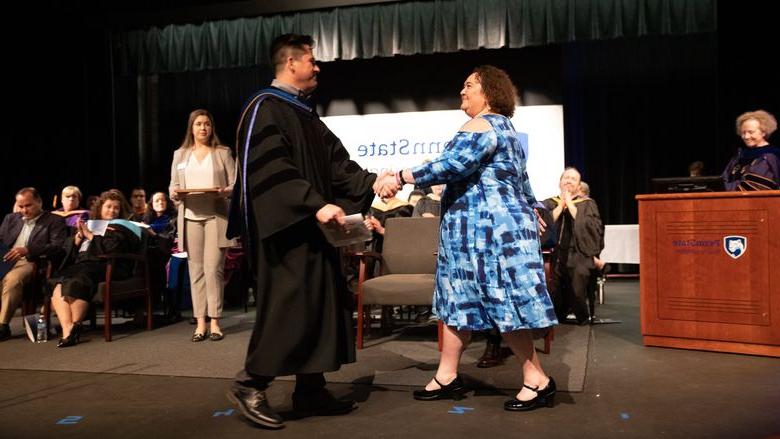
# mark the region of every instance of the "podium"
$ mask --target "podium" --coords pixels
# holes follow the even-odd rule
[[[641,273],[640,284],[641,329],[644,345],[780,357],[780,191],[730,192],[638,195]]]

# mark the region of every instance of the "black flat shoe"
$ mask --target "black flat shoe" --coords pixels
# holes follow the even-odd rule
[[[193,342],[201,342],[205,340],[206,339],[206,335],[205,333],[201,333],[195,332],[192,337],[191,340]]]
[[[532,387],[523,383],[523,387],[524,387],[537,393],[537,396],[530,400],[524,401],[519,400],[516,398],[509,400],[504,403],[504,409],[508,411],[529,411],[544,406],[552,408],[554,404],[554,399],[557,387],[552,377],[551,376],[546,387],[540,390],[538,387]]]
[[[210,332],[209,339],[212,341],[219,341],[223,339],[224,337],[225,336],[221,333],[217,332],[212,332],[211,334]]]
[[[439,389],[431,390],[414,390],[413,395],[414,399],[418,400],[429,401],[444,399],[450,399],[459,400],[463,398],[466,391],[465,385],[458,374],[449,384],[444,385],[434,377],[434,381],[441,387]]]

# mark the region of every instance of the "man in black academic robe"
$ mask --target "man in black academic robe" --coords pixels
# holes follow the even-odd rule
[[[604,228],[600,218],[598,207],[594,200],[580,193],[580,173],[574,168],[567,168],[561,176],[559,185],[561,190],[560,196],[547,199],[543,203],[551,213],[558,234],[557,245],[552,258],[553,279],[551,291],[556,313],[559,321],[564,322],[570,309],[573,312],[578,324],[588,323],[590,317],[587,302],[587,289],[592,270],[595,266],[594,257],[598,257],[604,246]]]
[[[322,122],[306,98],[316,86],[319,69],[312,56],[312,37],[288,34],[276,39],[270,49],[277,76],[269,88],[256,94],[244,109],[237,137],[239,177],[232,202],[241,207],[240,212],[233,211],[230,228],[234,230],[237,223],[243,224],[242,234],[257,282],[257,318],[249,346],[244,370],[238,377],[228,396],[252,422],[271,428],[282,428],[282,419],[269,407],[264,391],[275,376],[295,374],[297,379],[293,400],[294,409],[302,415],[327,415],[347,413],[353,409],[354,401],[337,401],[325,388],[324,372],[338,370],[342,364],[356,361],[352,323],[353,300],[341,272],[338,250],[327,242],[318,224],[343,223],[343,215],[367,211],[374,196],[372,188],[377,176],[360,168],[350,157],[341,142]]]

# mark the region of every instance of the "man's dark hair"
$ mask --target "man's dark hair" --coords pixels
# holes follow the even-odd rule
[[[694,161],[688,166],[689,173],[693,174],[694,170],[698,172],[698,175],[702,175],[704,171],[704,163],[701,161]]]
[[[291,50],[299,52],[304,52],[309,48],[314,48],[314,41],[312,37],[308,35],[292,34],[282,34],[272,42],[270,49],[270,58],[271,64],[274,68],[274,71],[278,71],[282,65],[286,62]],[[296,53],[295,56],[297,56],[301,53]]]
[[[408,202],[411,198],[411,197],[416,195],[421,197],[425,197],[426,195],[426,193],[422,190],[415,189],[410,192],[408,197],[407,200]]]
[[[25,187],[21,189],[16,193],[16,196],[24,195],[26,193],[30,193],[33,199],[36,203],[42,204],[42,199],[38,190],[33,187]]]

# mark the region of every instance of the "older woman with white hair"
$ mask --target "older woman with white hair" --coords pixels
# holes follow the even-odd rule
[[[85,209],[80,209],[80,205],[83,198],[82,192],[80,190],[77,186],[70,185],[62,188],[60,203],[61,201],[61,207],[53,212],[51,212],[64,218],[68,227],[75,228],[79,221],[86,222],[89,217],[89,210]]]
[[[777,121],[773,115],[763,110],[758,110],[744,113],[736,119],[736,131],[745,144],[745,148],[740,148],[737,153],[731,160],[722,174],[726,190],[733,191],[780,190],[780,148],[771,145],[767,139],[777,128]]]

